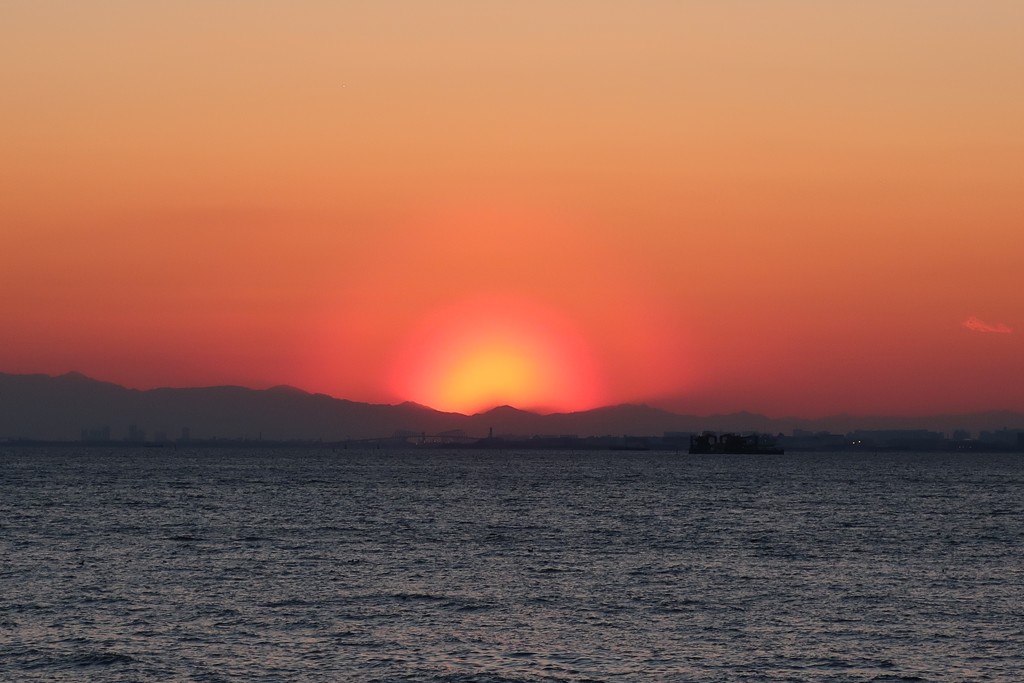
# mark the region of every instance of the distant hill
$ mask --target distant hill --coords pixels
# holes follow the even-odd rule
[[[163,388],[144,391],[129,389],[74,373],[58,376],[0,374],[0,437],[71,440],[80,439],[82,429],[97,429],[109,425],[113,439],[126,437],[130,424],[145,430],[149,438],[161,431],[174,440],[187,428],[194,439],[220,438],[312,439],[335,440],[386,436],[398,429],[430,431],[460,428],[465,416],[442,413],[410,403],[392,406],[359,403],[285,387],[257,390],[234,386],[194,388]]]
[[[780,432],[789,433],[794,429],[843,433],[859,429],[926,429],[944,431],[963,428],[973,431],[1024,427],[1024,414],[999,412],[917,418],[840,416],[811,420],[796,418],[773,418],[751,413],[704,416],[680,415],[644,405],[620,405],[579,412],[541,415],[505,406],[472,416],[442,412],[410,402],[394,405],[368,404],[309,393],[286,385],[260,391],[236,386],[134,390],[73,373],[59,376],[0,374],[0,438],[79,440],[83,429],[94,430],[109,426],[112,439],[123,440],[132,424],[145,431],[149,439],[160,433],[176,440],[187,427],[192,438],[307,439],[330,441],[386,437],[398,431],[433,434],[461,429],[469,436],[504,435],[551,435],[555,436],[646,435],[704,430]]]

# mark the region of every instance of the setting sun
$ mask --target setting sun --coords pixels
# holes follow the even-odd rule
[[[536,363],[514,347],[503,348],[499,346],[482,348],[465,356],[445,373],[439,384],[435,403],[453,407],[461,412],[472,411],[492,405],[513,401],[520,404],[542,403],[546,394],[550,395],[552,387],[547,387]]]
[[[481,297],[446,308],[427,318],[413,336],[395,374],[395,390],[400,396],[441,410],[472,413],[505,404],[537,410],[575,410],[599,405],[602,397],[588,351],[573,330],[556,315],[521,300],[499,297]]]

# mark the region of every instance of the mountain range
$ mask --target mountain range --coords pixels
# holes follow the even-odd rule
[[[109,429],[110,439],[123,440],[133,426],[152,437],[158,434],[177,440],[186,430],[192,439],[227,438],[336,441],[388,437],[399,431],[432,434],[460,430],[469,436],[504,435],[572,435],[585,436],[618,435],[660,435],[666,432],[749,431],[789,434],[795,429],[817,432],[845,433],[859,429],[927,429],[946,433],[958,428],[971,431],[1024,428],[1024,414],[1005,411],[919,417],[837,415],[823,418],[773,418],[748,412],[703,416],[675,414],[652,406],[626,404],[570,413],[538,414],[504,406],[473,415],[443,412],[410,402],[393,405],[361,403],[283,386],[260,390],[234,386],[135,390],[73,373],[56,376],[0,373],[0,439],[79,440],[85,430]]]

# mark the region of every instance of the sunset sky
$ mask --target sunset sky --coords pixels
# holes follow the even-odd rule
[[[549,412],[636,401],[697,414],[748,410],[782,417],[1024,408],[1024,1],[903,1],[879,2],[640,0],[294,2],[181,0],[175,2],[6,0],[0,14],[0,372],[81,373],[133,387],[237,384],[260,388],[284,383],[353,400],[393,403],[407,400],[466,413],[505,403]]]

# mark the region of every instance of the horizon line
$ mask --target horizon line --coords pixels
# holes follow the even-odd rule
[[[70,370],[59,374],[40,372],[23,373],[0,371],[0,375],[28,377],[34,376],[54,379],[77,377],[101,384],[106,384],[130,391],[148,392],[164,390],[179,391],[229,388],[257,392],[266,392],[280,389],[298,392],[306,396],[321,396],[337,401],[376,406],[397,407],[410,404],[439,414],[454,415],[470,418],[485,415],[499,409],[508,409],[535,416],[573,415],[617,408],[644,408],[680,417],[709,418],[745,415],[776,421],[790,420],[811,422],[834,419],[921,419],[968,416],[1003,413],[1024,417],[1024,411],[1004,407],[962,412],[939,412],[908,414],[863,413],[841,412],[825,414],[817,417],[807,417],[795,415],[774,416],[741,408],[730,412],[704,413],[683,413],[643,402],[627,402],[601,405],[586,409],[578,410],[544,412],[538,409],[521,408],[510,404],[500,404],[472,413],[440,409],[411,400],[388,403],[351,399],[321,392],[311,391],[288,384],[276,384],[261,388],[239,384],[221,384],[174,386],[165,385],[143,388],[130,386],[92,376],[77,370]]]

